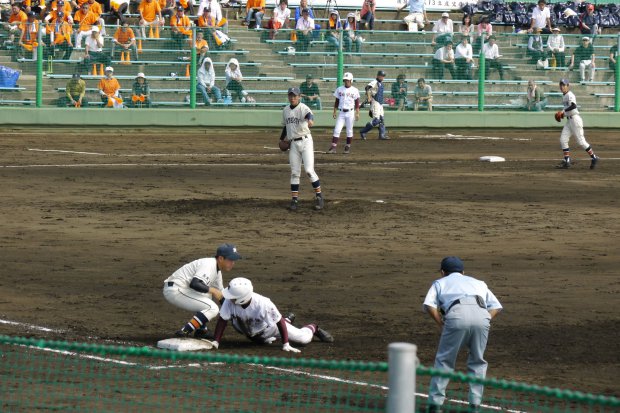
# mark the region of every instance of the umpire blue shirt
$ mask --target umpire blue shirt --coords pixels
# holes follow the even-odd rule
[[[454,272],[435,281],[432,285],[427,294],[423,305],[424,311],[427,311],[427,307],[442,309],[446,314],[454,302],[463,298],[479,296],[483,299],[487,310],[502,310],[502,306],[494,294],[490,291],[485,282],[481,281],[469,276]]]

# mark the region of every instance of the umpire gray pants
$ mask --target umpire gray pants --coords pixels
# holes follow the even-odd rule
[[[454,371],[457,356],[460,349],[466,347],[469,351],[467,362],[467,372],[481,378],[485,377],[488,364],[483,358],[488,339],[491,317],[488,311],[480,307],[473,296],[461,299],[461,303],[453,306],[445,317],[443,330],[435,360],[434,368],[450,372]],[[448,378],[434,376],[431,380],[429,391],[429,404],[442,405],[445,400],[445,391],[449,382]],[[470,383],[469,390],[469,403],[477,405],[481,403],[483,391],[483,385]]]

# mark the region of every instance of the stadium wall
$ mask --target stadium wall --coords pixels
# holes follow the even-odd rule
[[[270,127],[277,128],[281,126],[281,110],[252,110],[238,109],[232,110],[210,109],[128,109],[124,110],[102,109],[27,108],[4,107],[0,111],[0,125],[16,127],[20,126],[35,127],[58,126],[68,127],[89,125],[95,127],[223,127]],[[497,111],[481,112],[474,111],[430,112],[387,112],[386,121],[389,128],[548,128],[563,125],[555,122],[552,112],[541,112],[537,113],[513,111],[501,112]],[[601,128],[620,128],[620,116],[616,113],[587,112],[582,114],[586,129]],[[316,112],[315,127],[333,127],[334,123],[331,110]],[[363,126],[368,119],[367,111],[363,110],[356,126]]]

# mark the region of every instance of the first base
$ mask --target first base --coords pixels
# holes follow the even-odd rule
[[[167,349],[177,351],[198,351],[209,350],[213,348],[212,344],[209,340],[190,338],[171,338],[167,339],[161,340],[157,342],[157,347],[163,349]]]
[[[505,160],[505,158],[498,156],[483,156],[479,158],[479,161],[492,162],[504,162]]]

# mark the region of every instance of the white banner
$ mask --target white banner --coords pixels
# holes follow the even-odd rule
[[[313,0],[308,2],[315,11],[334,8],[339,9],[356,9],[361,10],[363,0]],[[431,11],[460,10],[467,3],[476,4],[478,0],[425,0],[426,10]],[[409,2],[406,0],[377,0],[377,9],[382,10],[396,10]],[[289,0],[288,5],[291,10],[299,6],[299,0]],[[267,8],[274,8],[278,0],[266,0]],[[408,10],[406,6],[405,11]]]

